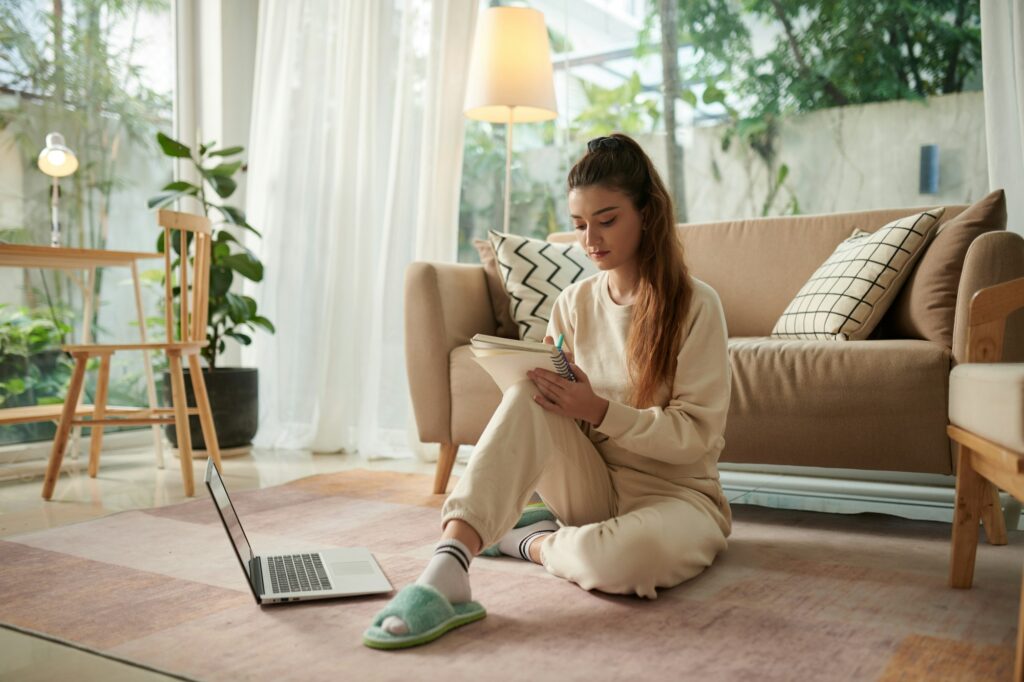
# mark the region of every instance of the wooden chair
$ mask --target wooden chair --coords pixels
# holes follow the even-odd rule
[[[70,430],[75,426],[92,426],[88,472],[93,479],[97,476],[104,426],[175,424],[185,493],[188,497],[194,496],[194,484],[189,415],[198,414],[208,452],[220,471],[221,467],[220,452],[200,363],[200,350],[206,346],[212,230],[208,218],[161,209],[158,214],[158,224],[163,228],[164,242],[166,342],[67,345],[63,347],[76,361],[49,460],[42,492],[43,499],[51,499],[59,473]],[[163,351],[167,355],[172,394],[172,407],[166,408],[110,411],[107,404],[111,356],[121,350]],[[94,405],[88,418],[76,418],[76,410],[88,359],[98,357],[100,362]],[[172,230],[178,231],[181,255],[177,281],[181,294],[179,298],[179,340],[175,340],[173,289],[175,280],[172,264]],[[182,362],[187,357],[197,406],[191,409],[187,404]],[[193,263],[189,268],[188,241],[194,242]]]
[[[950,423],[946,432],[958,445],[956,501],[952,534],[950,585],[955,588],[969,588],[973,580],[979,522],[996,521],[995,534],[1003,533],[993,544],[1006,544],[1005,527],[1001,523],[996,485],[1020,500],[1024,497],[1024,363],[1001,363],[1007,317],[1024,306],[1024,277],[979,290],[971,299],[968,320],[967,363],[956,366],[950,376]],[[1018,621],[1015,680],[1024,682],[1024,599]],[[994,531],[986,524],[986,534]]]

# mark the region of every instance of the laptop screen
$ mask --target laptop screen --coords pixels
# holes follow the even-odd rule
[[[250,564],[254,556],[220,475],[211,458],[208,462],[206,477],[206,483],[241,564],[252,584],[250,569]]]

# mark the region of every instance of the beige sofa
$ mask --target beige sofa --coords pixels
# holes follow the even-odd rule
[[[965,360],[967,310],[971,296],[981,288],[1024,276],[1024,237],[1005,230],[986,231],[970,243],[958,287],[952,345],[922,339],[874,337],[863,341],[811,341],[768,338],[777,319],[810,275],[856,227],[872,232],[886,223],[921,209],[898,209],[811,216],[765,218],[679,226],[690,272],[719,292],[726,318],[733,375],[733,391],[721,461],[952,474],[955,448],[946,434],[949,373],[954,365]],[[458,445],[476,443],[502,395],[488,375],[473,361],[468,344],[474,333],[495,334],[497,324],[482,265],[417,262],[408,267],[406,281],[405,338],[408,376],[420,441],[442,444],[434,492],[444,493]],[[1004,360],[1024,360],[1024,326],[1017,319],[1007,331]],[[949,206],[942,220],[948,221],[964,210],[965,206]],[[572,240],[572,233],[550,236],[551,241]]]

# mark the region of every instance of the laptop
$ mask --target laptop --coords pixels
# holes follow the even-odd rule
[[[207,464],[205,482],[257,603],[263,605],[339,597],[385,593],[392,591],[393,587],[368,549],[362,548],[344,548],[270,556],[261,556],[254,554],[219,472],[211,458]]]

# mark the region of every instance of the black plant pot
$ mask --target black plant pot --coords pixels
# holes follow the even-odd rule
[[[219,446],[223,449],[248,445],[256,433],[258,425],[258,368],[218,368],[213,370],[204,369],[203,374],[208,394]],[[191,447],[196,450],[207,450],[198,415],[191,415],[190,420]],[[184,369],[187,400],[190,406],[196,405],[189,369]],[[163,375],[164,404],[171,405],[171,389],[169,373]],[[175,425],[166,425],[165,432],[173,447],[179,446]]]

